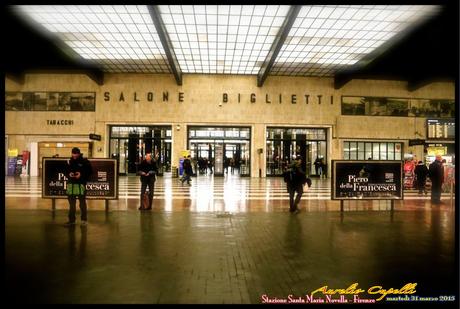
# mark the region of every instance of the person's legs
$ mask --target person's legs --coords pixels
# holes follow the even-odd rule
[[[422,182],[421,180],[417,180],[416,185],[417,183],[418,194],[422,194],[423,187],[422,186]]]
[[[184,183],[186,181],[188,185],[190,183],[189,178],[190,177],[189,174],[184,172]]]
[[[139,209],[142,209],[143,207],[143,196],[146,191],[147,185],[147,183],[143,182],[141,182],[141,188],[140,201],[140,205]]]
[[[83,221],[87,221],[87,208],[86,199],[86,195],[81,195],[77,198],[79,198],[79,205],[81,213],[81,220]]]
[[[294,196],[295,192],[295,188],[289,186],[288,188],[289,194],[290,206],[289,211],[291,212],[295,211],[296,207],[295,209]]]
[[[431,202],[436,204],[439,203],[440,203],[441,191],[441,183],[433,183],[432,187],[431,196]]]
[[[303,186],[301,185],[299,186],[294,190],[297,191],[297,195],[295,199],[294,205],[294,209],[298,209],[298,205],[300,202],[301,198],[303,194]]]
[[[69,215],[68,213],[69,222],[73,223],[74,222],[76,221],[76,215],[75,217],[76,211],[76,198],[74,195],[70,195],[68,196],[69,206]]]
[[[149,191],[149,209],[151,209],[153,205],[154,188],[154,182],[153,180],[148,183]]]

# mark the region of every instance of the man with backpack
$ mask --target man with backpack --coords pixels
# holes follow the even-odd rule
[[[284,180],[287,185],[287,189],[289,193],[290,201],[290,207],[289,211],[297,214],[301,210],[297,207],[300,201],[303,193],[303,187],[306,182],[309,188],[311,185],[311,180],[306,175],[301,166],[302,160],[301,156],[297,156],[293,164],[291,164],[289,169],[284,173]],[[294,198],[296,192],[297,192],[297,196]]]
[[[68,196],[69,206],[69,216],[68,214],[69,221],[64,224],[68,226],[74,225],[76,220],[76,200],[78,197],[81,214],[81,225],[83,226],[87,225],[87,216],[86,193],[86,184],[92,172],[92,168],[88,159],[83,157],[78,147],[74,147],[71,152],[71,158],[67,161],[66,170],[66,177],[68,178],[66,192]]]

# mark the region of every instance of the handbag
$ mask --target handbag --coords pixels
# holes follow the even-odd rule
[[[68,182],[66,191],[67,195],[72,196],[78,196],[85,195],[85,185],[81,184],[75,184],[69,183]]]

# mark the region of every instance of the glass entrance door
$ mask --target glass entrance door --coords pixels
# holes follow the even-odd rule
[[[250,176],[250,128],[216,127],[197,127],[193,126],[188,128],[188,145],[191,152],[192,160],[197,163],[197,169],[196,173],[201,175],[199,162],[205,159],[212,164],[214,175],[219,176],[226,175],[227,170],[231,175],[231,165],[233,165],[234,175],[246,176]]]
[[[311,176],[317,176],[317,169],[314,164],[315,160],[323,159],[324,164],[327,162],[327,140],[326,129],[320,128],[267,128],[266,155],[266,176],[280,176],[288,167],[296,156],[300,155],[302,158],[302,167],[307,174]]]
[[[153,153],[158,159],[158,172],[160,176],[165,172],[171,172],[171,126],[110,126],[110,156],[118,160],[119,168],[119,174],[123,175],[132,174],[136,174],[138,170],[138,165],[145,157],[146,153]]]

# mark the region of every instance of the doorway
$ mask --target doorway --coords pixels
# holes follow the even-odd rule
[[[291,163],[294,158],[299,155],[302,157],[302,169],[310,176],[319,176],[318,171],[314,164],[317,157],[327,163],[327,138],[326,129],[322,128],[284,128],[268,127],[266,133],[266,176],[281,176]]]
[[[171,126],[147,126],[110,126],[110,139],[109,150],[111,158],[117,159],[119,174],[122,175],[137,174],[138,166],[147,153],[155,154],[158,158],[158,174],[161,176],[165,172],[171,172]]]
[[[39,175],[41,175],[42,167],[42,161],[43,157],[47,157],[70,158],[71,156],[71,150],[75,147],[79,148],[83,156],[87,158],[92,158],[92,142],[38,142],[38,155]]]
[[[195,171],[199,175],[208,174],[212,174],[216,176],[235,175],[244,176],[250,176],[250,137],[251,131],[250,127],[226,127],[194,126],[188,126],[188,147],[190,151]]]

